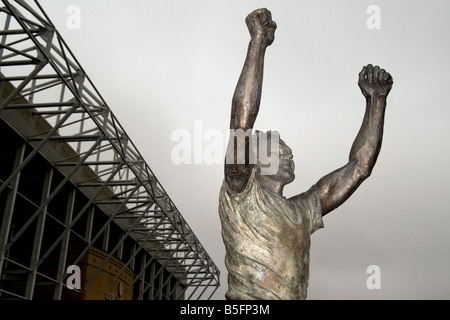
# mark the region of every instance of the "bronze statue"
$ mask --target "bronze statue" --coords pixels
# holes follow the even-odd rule
[[[273,174],[261,174],[263,167],[260,162],[250,162],[253,137],[247,136],[240,140],[234,136],[230,137],[228,152],[232,154],[231,161],[225,161],[225,178],[220,192],[219,213],[222,225],[222,235],[226,249],[225,261],[228,272],[228,284],[227,299],[305,299],[308,285],[310,236],[316,230],[323,227],[322,217],[343,203],[371,173],[381,148],[386,100],[393,83],[391,75],[383,69],[369,64],[360,71],[358,84],[366,100],[366,109],[362,125],[352,146],[347,164],[323,177],[307,191],[288,199],[283,196],[283,187],[294,180],[294,166],[291,149],[281,140],[277,143],[269,144],[269,150],[277,155],[277,171]],[[266,48],[273,43],[276,25],[267,9],[257,9],[247,16],[246,21],[251,37],[245,62],[232,101],[230,129],[246,132],[252,131],[259,110],[263,78],[263,67]],[[238,155],[237,148],[243,148],[245,159]]]

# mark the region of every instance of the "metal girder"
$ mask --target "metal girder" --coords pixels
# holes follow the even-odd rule
[[[103,265],[121,249],[126,239],[134,239],[136,246],[130,259],[125,262],[125,267],[134,266],[134,258],[143,252],[149,256],[136,278],[140,277],[153,261],[158,261],[162,267],[154,275],[158,275],[168,268],[172,270],[171,275],[186,286],[184,291],[191,285],[195,286],[194,293],[199,286],[218,287],[220,283],[218,269],[133,143],[128,136],[113,113],[38,2],[19,0],[2,0],[4,7],[0,8],[0,18],[5,17],[4,29],[0,31],[0,118],[8,122],[13,115],[22,127],[15,128],[32,147],[31,151],[23,156],[0,186],[0,193],[7,192],[15,197],[13,190],[19,180],[20,174],[39,154],[45,158],[65,176],[41,202],[28,221],[10,238],[2,239],[0,249],[0,273],[4,261],[9,260],[4,254],[28,229],[34,221],[40,221],[37,226],[43,229],[48,206],[68,183],[90,200],[77,212],[68,204],[64,229],[54,242],[44,253],[40,253],[40,243],[36,243],[31,266],[24,266],[26,272],[31,272],[31,279],[36,278],[36,268],[45,261],[59,244],[64,258],[72,228],[88,213],[85,238],[88,243],[77,262],[111,224],[118,224],[123,230],[123,235],[114,243]],[[94,216],[101,211],[109,217],[100,230],[93,234],[92,227]],[[58,278],[48,280],[57,284],[56,298],[61,296],[64,260],[60,258]],[[32,297],[34,283],[32,279],[28,285],[26,298]],[[11,216],[3,214],[2,230],[9,227],[7,221]],[[162,287],[171,282],[170,278],[161,282]],[[144,293],[150,288],[149,284],[142,287]],[[27,120],[31,127],[25,128]],[[87,282],[92,284],[93,277]],[[76,198],[73,192],[72,201]]]
[[[18,174],[12,182],[12,189],[8,192],[7,199],[5,209],[3,215],[3,219],[2,224],[0,230],[0,273],[2,273],[3,268],[3,264],[6,252],[5,248],[7,244],[10,232],[12,217],[16,199],[20,174]],[[23,159],[25,150],[25,144],[21,144],[17,149],[14,161],[14,168],[19,166]]]

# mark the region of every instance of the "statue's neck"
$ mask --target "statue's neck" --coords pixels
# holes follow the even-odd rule
[[[256,178],[262,187],[268,190],[281,196],[283,196],[283,191],[285,184],[276,180],[271,176],[267,175],[261,175],[257,174]]]

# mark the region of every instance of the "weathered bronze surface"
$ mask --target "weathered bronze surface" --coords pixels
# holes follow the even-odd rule
[[[250,136],[241,141],[234,136],[230,137],[228,152],[232,154],[231,161],[225,162],[225,178],[220,192],[219,205],[219,213],[222,225],[222,234],[226,250],[225,262],[228,272],[228,286],[227,299],[306,299],[309,273],[310,234],[323,226],[322,217],[342,204],[371,173],[381,148],[386,100],[393,83],[391,75],[380,67],[369,64],[360,71],[358,84],[366,100],[366,109],[362,125],[352,146],[347,164],[323,177],[307,191],[288,199],[283,196],[283,187],[295,179],[292,151],[281,139],[278,144],[269,144],[269,150],[277,155],[277,172],[273,174],[262,174],[263,167],[260,162],[253,163],[250,159],[252,147]],[[258,9],[247,15],[246,22],[251,37],[246,58],[232,101],[230,129],[247,132],[252,130],[259,110],[262,89],[265,49],[274,42],[276,25],[267,9]],[[245,149],[243,160],[236,150],[240,148]]]

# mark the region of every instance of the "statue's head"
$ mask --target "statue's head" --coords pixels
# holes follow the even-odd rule
[[[271,131],[264,133],[257,131],[258,139],[257,165],[258,171],[258,178],[274,186],[283,187],[294,180],[295,176],[294,172],[295,168],[292,151],[283,140],[279,138],[279,133],[276,131]]]

